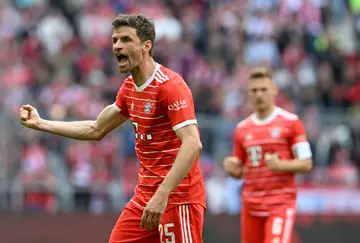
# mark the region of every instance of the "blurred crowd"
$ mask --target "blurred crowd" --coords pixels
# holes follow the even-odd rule
[[[238,188],[242,183],[226,177],[221,168],[221,158],[231,152],[232,133],[236,123],[251,113],[251,106],[246,94],[247,73],[252,67],[262,65],[273,69],[275,79],[281,90],[277,103],[282,107],[301,116],[305,124],[314,155],[315,169],[309,174],[298,178],[299,184],[309,186],[325,185],[351,187],[358,186],[360,162],[360,10],[360,0],[124,0],[1,0],[0,6],[0,208],[13,211],[38,210],[54,213],[59,211],[84,210],[100,213],[109,210],[119,210],[131,196],[136,179],[138,163],[133,148],[132,126],[125,126],[97,143],[79,142],[29,130],[19,126],[18,117],[20,105],[28,103],[38,108],[42,118],[58,120],[74,120],[95,119],[98,113],[107,105],[113,103],[119,87],[126,76],[118,72],[115,60],[112,56],[110,36],[112,19],[119,13],[144,13],[154,19],[157,33],[154,54],[156,61],[180,73],[192,89],[204,145],[204,150],[201,161],[207,186],[210,212],[238,211]]]

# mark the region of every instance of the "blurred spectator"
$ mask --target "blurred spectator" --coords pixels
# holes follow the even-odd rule
[[[333,160],[332,163],[329,169],[329,179],[331,183],[336,185],[348,187],[355,187],[357,186],[359,181],[359,177],[358,170],[355,165],[350,159],[350,155],[348,150],[344,148],[337,146],[334,150],[333,154],[335,154],[332,156]]]
[[[215,166],[212,176],[206,180],[205,185],[206,185],[207,201],[207,206],[211,212],[215,214],[219,214],[223,213],[227,211],[227,207],[226,202],[227,202],[226,193],[226,175],[225,173],[220,166]]]
[[[53,213],[56,209],[56,179],[54,175],[51,171],[48,164],[48,157],[47,152],[44,146],[34,141],[30,145],[25,148],[23,158],[21,162],[20,177],[20,182],[23,188],[24,192],[24,203],[25,208],[39,209],[45,211]]]
[[[37,38],[41,41],[43,45],[46,49],[46,51],[50,58],[62,51],[63,46],[67,44],[73,37],[73,30],[72,28],[59,10],[55,9],[50,9],[45,17],[43,17],[37,25]]]

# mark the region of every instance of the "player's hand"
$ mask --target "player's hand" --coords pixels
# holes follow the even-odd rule
[[[39,129],[40,124],[40,120],[41,120],[38,112],[37,109],[32,106],[28,104],[27,105],[23,105],[20,109],[20,123],[25,126],[29,128],[36,129],[36,130]]]
[[[243,165],[240,160],[236,157],[232,156],[228,157],[226,157],[223,162],[223,166],[225,171],[231,176],[235,178],[239,178],[243,175],[244,169]]]
[[[275,153],[271,154],[267,153],[266,155],[265,153],[265,158],[264,158],[267,165],[271,170],[276,171],[282,171],[282,163],[280,159],[279,158],[278,154]]]
[[[168,200],[168,196],[164,194],[160,193],[155,193],[155,194],[148,203],[144,210],[143,209],[143,214],[141,219],[141,223],[140,228],[145,228],[150,231],[158,228],[160,223],[161,218],[166,209]]]

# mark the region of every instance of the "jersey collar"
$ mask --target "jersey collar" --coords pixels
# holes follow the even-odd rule
[[[260,125],[265,125],[271,123],[276,117],[279,113],[280,109],[279,107],[275,107],[274,111],[265,118],[263,119],[259,119],[255,113],[251,116],[252,120],[255,123],[253,124]]]
[[[154,79],[157,72],[160,67],[160,64],[156,63],[155,64],[155,68],[153,73],[150,77],[143,85],[139,86],[137,86],[135,82],[134,82],[136,90],[136,91],[140,92],[144,90],[146,87],[150,85],[150,84]]]

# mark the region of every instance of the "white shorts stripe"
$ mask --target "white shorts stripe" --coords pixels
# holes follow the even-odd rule
[[[182,217],[183,217],[182,214],[182,205],[178,207],[179,211],[180,224],[181,228],[182,238],[182,242],[185,243],[185,237],[183,224]]]
[[[188,236],[188,234],[186,224],[186,214],[185,205],[181,205],[180,207],[182,212],[182,217],[180,219],[182,223],[182,230],[184,237],[184,239],[182,243],[189,243]]]
[[[189,243],[192,243],[192,236],[190,224],[190,220],[189,209],[189,205],[185,205],[186,211],[186,220],[188,232]]]
[[[290,239],[292,228],[293,230],[294,218],[295,210],[292,208],[290,208],[286,210],[286,216],[285,223],[283,231],[282,239],[281,243],[290,243]]]

